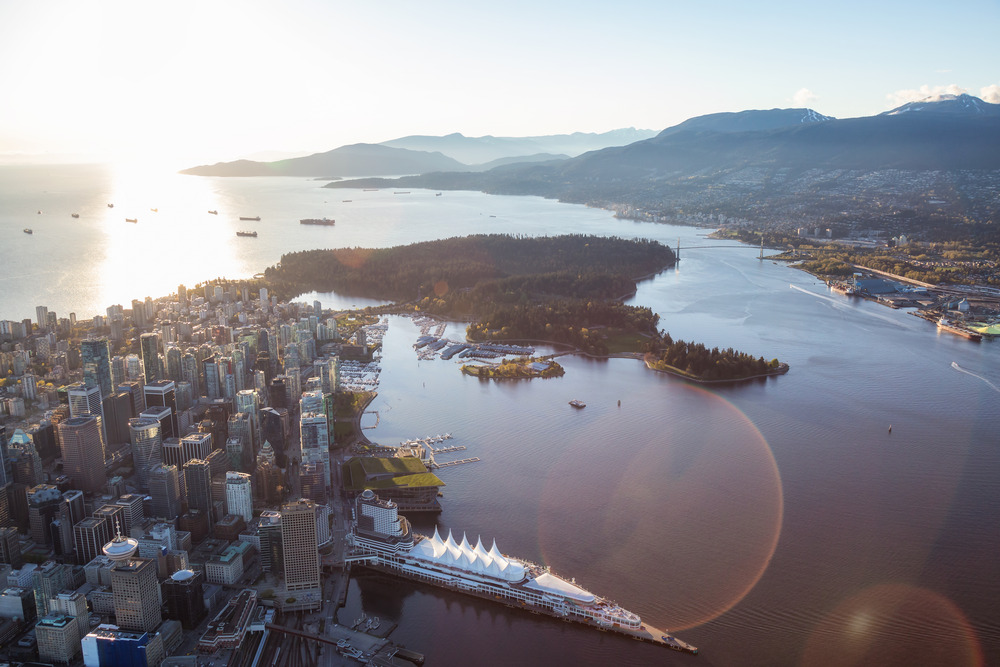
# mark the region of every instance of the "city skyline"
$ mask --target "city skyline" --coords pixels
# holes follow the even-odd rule
[[[1000,82],[993,67],[1000,49],[989,33],[1000,17],[997,3],[973,2],[943,10],[925,3],[848,3],[835,8],[772,3],[764,7],[729,2],[693,7],[669,3],[631,2],[611,8],[593,3],[507,4],[503,13],[450,2],[343,7],[311,0],[278,6],[265,3],[174,4],[167,10],[128,3],[15,5],[0,7],[0,79],[10,100],[0,121],[0,162],[83,160],[154,163],[175,168],[242,157],[265,157],[261,152],[311,153],[359,142],[376,143],[411,134],[525,136],[576,132],[600,132],[626,127],[660,130],[701,114],[758,108],[807,107],[839,118],[869,115],[934,94],[965,92],[1000,102]]]

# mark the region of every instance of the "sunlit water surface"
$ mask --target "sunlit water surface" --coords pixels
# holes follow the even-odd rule
[[[679,266],[641,284],[632,302],[653,307],[672,336],[789,362],[792,370],[784,376],[737,386],[699,387],[648,371],[636,361],[562,357],[564,378],[500,383],[461,376],[455,362],[417,360],[412,345],[419,331],[410,319],[392,316],[384,345],[377,428],[365,432],[384,444],[449,431],[479,462],[440,470],[445,486],[438,526],[496,542],[504,552],[543,563],[702,648],[697,658],[408,582],[372,576],[356,577],[340,620],[351,622],[363,611],[400,623],[392,638],[428,655],[428,664],[663,664],[772,665],[795,664],[1000,664],[1000,364],[995,344],[966,342],[906,313],[836,295],[809,275],[757,257],[757,250],[704,239],[704,230],[619,221],[603,211],[538,199],[452,193],[330,190],[300,179],[204,179],[175,176],[139,182],[78,168],[1,170],[0,231],[5,239],[0,318],[33,317],[35,304],[88,317],[111,303],[164,294],[212,276],[249,276],[276,262],[282,252],[318,247],[391,245],[482,232],[549,234],[572,232],[655,238],[671,245],[715,247],[683,251]],[[362,298],[318,294],[327,308],[369,304]],[[300,226],[299,217],[336,217],[334,228]],[[415,518],[418,531],[433,532],[434,519]],[[237,238],[236,229],[256,228],[258,239]],[[582,411],[566,405],[573,397],[588,403]],[[261,216],[261,222],[239,222],[239,215]],[[458,323],[448,335],[462,337]]]

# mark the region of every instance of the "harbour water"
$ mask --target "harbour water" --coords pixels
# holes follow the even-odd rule
[[[101,274],[109,259],[76,224],[102,239],[141,230],[149,213],[131,230],[117,204],[112,219],[105,216],[110,189],[93,195],[90,208],[69,204],[52,226],[75,241],[77,252],[53,257],[41,251],[46,221],[23,218],[57,208],[37,182],[0,199],[0,227],[6,247],[0,318],[33,317],[35,304],[88,317],[111,303],[170,292],[181,282],[255,273],[289,250],[331,246],[384,246],[486,231],[527,234],[600,233],[712,248],[683,250],[679,266],[641,284],[632,302],[653,307],[672,336],[789,362],[789,374],[743,385],[702,387],[650,372],[636,361],[562,357],[563,378],[499,383],[461,375],[457,361],[420,360],[411,346],[419,333],[411,319],[392,316],[385,338],[373,439],[388,444],[449,431],[479,462],[442,469],[444,511],[436,518],[414,520],[418,531],[431,533],[434,525],[496,540],[504,552],[545,564],[701,648],[700,656],[689,656],[416,584],[371,575],[355,578],[342,619],[356,619],[362,611],[400,624],[392,639],[427,654],[428,664],[667,664],[744,665],[829,664],[1000,664],[1000,620],[1000,357],[994,343],[964,341],[904,312],[836,295],[820,282],[783,264],[757,260],[757,250],[704,239],[705,230],[616,220],[604,211],[543,200],[465,193],[333,191],[298,179],[189,179],[176,192],[204,191],[205,199],[149,200],[162,214],[188,206],[192,214],[218,208],[218,219],[197,221],[205,242],[182,246],[174,228],[158,229],[163,246],[126,245],[128,256],[108,278]],[[238,239],[239,215],[261,215],[260,239]],[[298,217],[336,217],[334,228],[299,226]],[[326,307],[358,303],[351,296],[318,295]],[[157,268],[167,275],[162,289],[141,277]],[[566,403],[576,397],[588,405],[576,411]],[[80,286],[93,279],[95,295]],[[458,323],[446,335],[461,338]]]

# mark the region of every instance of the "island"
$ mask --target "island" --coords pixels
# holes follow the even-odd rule
[[[460,368],[464,374],[487,379],[522,379],[539,377],[543,378],[558,377],[565,374],[565,369],[551,358],[518,358],[510,360],[505,360],[498,364],[465,364]]]

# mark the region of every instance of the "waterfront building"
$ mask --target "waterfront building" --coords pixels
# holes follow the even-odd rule
[[[281,511],[281,531],[286,589],[291,594],[298,592],[302,598],[298,601],[307,607],[320,607],[321,600],[318,593],[320,586],[320,573],[318,547],[316,531],[316,510],[314,504],[306,499],[283,504]]]
[[[246,588],[233,598],[229,602],[209,624],[206,631],[199,641],[197,647],[200,652],[213,653],[224,648],[237,648],[242,643],[250,624],[257,600],[256,590]]]
[[[441,512],[441,507],[437,497],[439,488],[445,484],[436,474],[427,471],[426,466],[419,458],[405,456],[388,458],[370,457],[353,457],[342,466],[344,491],[355,496],[366,489],[371,489],[377,492],[382,499],[394,501],[403,512]]]
[[[73,417],[60,423],[58,427],[64,472],[70,477],[78,488],[86,492],[99,493],[106,483],[105,460],[105,444],[99,416],[88,415],[81,417]]]

